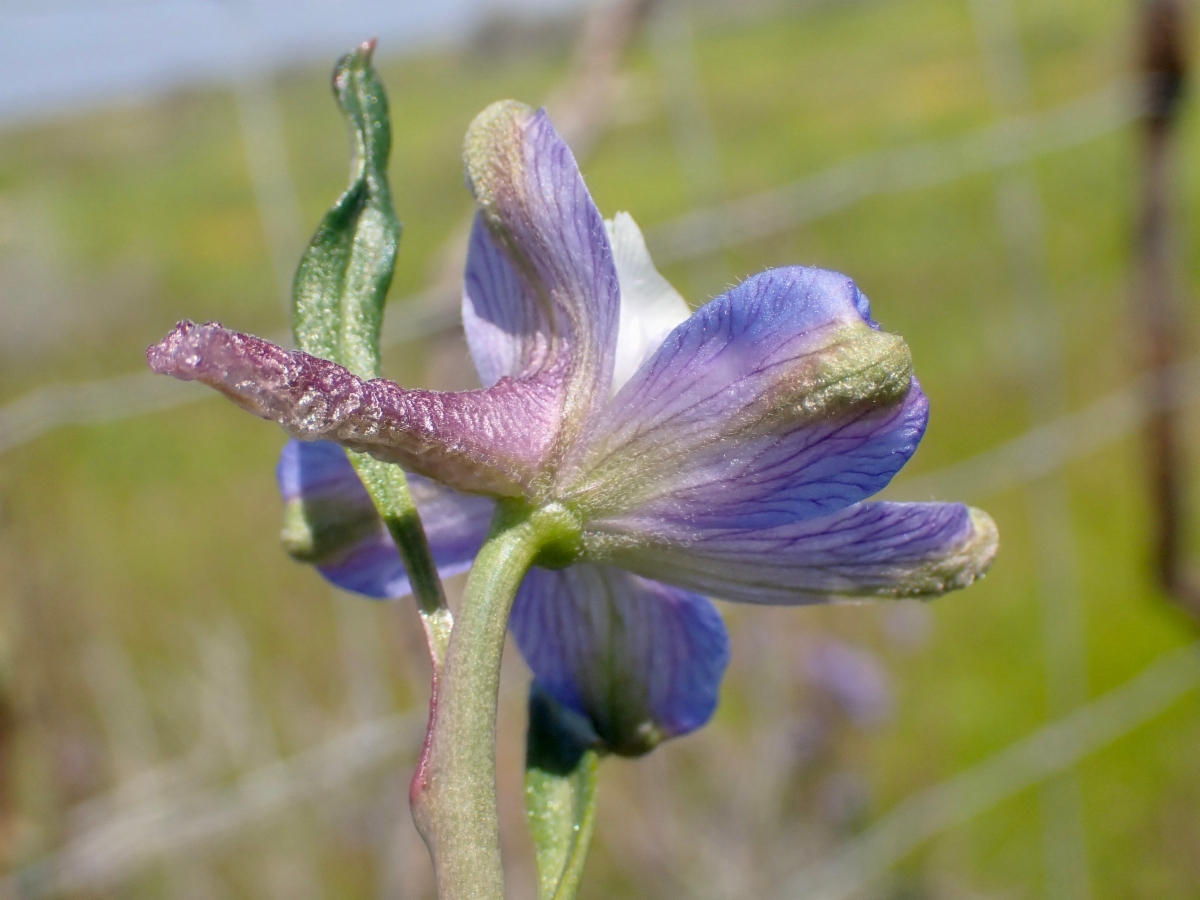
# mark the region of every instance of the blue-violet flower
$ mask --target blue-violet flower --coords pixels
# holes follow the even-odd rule
[[[960,504],[862,502],[884,487],[914,452],[926,426],[927,406],[903,339],[879,330],[864,296],[845,275],[811,268],[777,268],[752,277],[692,313],[652,265],[640,232],[628,214],[603,221],[568,149],[544,113],[507,100],[490,106],[471,124],[463,156],[478,207],[463,284],[463,325],[483,389],[459,392],[410,391],[384,379],[364,381],[337,364],[214,325],[181,324],[147,355],[155,371],[210,384],[253,413],[280,423],[291,436],[278,470],[287,512],[284,535],[289,548],[341,587],[374,597],[402,597],[409,589],[400,558],[342,446],[406,468],[442,574],[466,571],[484,539],[495,500],[507,498],[559,512],[564,538],[543,551],[519,589],[509,626],[539,685],[560,703],[586,716],[607,750],[635,755],[710,718],[730,649],[722,620],[707,596],[749,603],[806,604],[837,598],[930,596],[968,585],[983,573],[997,550],[997,530],[987,514]]]

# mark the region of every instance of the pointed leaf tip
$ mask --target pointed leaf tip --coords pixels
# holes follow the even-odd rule
[[[297,345],[306,352],[336,362],[367,378],[380,375],[378,341],[384,303],[391,282],[401,227],[392,206],[386,168],[392,142],[386,92],[370,61],[375,46],[374,38],[340,59],[334,70],[333,87],[335,97],[353,133],[355,152],[350,184],[323,219],[300,262],[294,285],[293,322]]]
[[[335,75],[343,69],[354,68],[362,69],[372,65],[373,52],[377,49],[378,37],[372,37],[363,41],[356,47],[343,55],[338,61],[335,67]]]

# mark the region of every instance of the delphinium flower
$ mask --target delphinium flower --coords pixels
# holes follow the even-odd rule
[[[636,224],[624,214],[605,224],[569,151],[543,112],[506,100],[483,111],[468,130],[463,156],[478,211],[470,241],[463,293],[463,327],[483,388],[457,392],[411,390],[379,378],[365,379],[336,363],[210,324],[181,323],[147,355],[154,370],[211,385],[254,414],[278,422],[292,437],[278,471],[289,513],[285,539],[339,586],[375,597],[399,597],[409,589],[399,556],[342,447],[410,471],[435,560],[444,574],[473,567],[450,642],[427,752],[414,785],[414,801],[436,803],[446,821],[426,828],[444,896],[472,896],[479,884],[497,886],[492,763],[481,756],[493,746],[496,679],[506,619],[541,691],[579,716],[602,749],[633,756],[710,718],[728,656],[728,637],[709,596],[748,603],[807,604],[843,597],[927,597],[966,586],[983,573],[997,549],[996,529],[985,513],[959,504],[868,502],[913,454],[926,426],[927,408],[904,341],[879,329],[864,295],[846,275],[800,266],[763,271],[693,312],[653,267]],[[450,842],[486,845],[441,868]]]
[[[854,503],[882,488],[913,451],[924,429],[927,403],[914,381],[894,400],[870,398],[787,433],[768,422],[767,440],[752,448],[729,447],[720,416],[734,419],[774,387],[745,374],[767,340],[810,338],[817,348],[788,348],[780,378],[795,377],[805,355],[809,372],[841,352],[821,329],[875,329],[866,301],[846,276],[809,268],[766,272],[732,292],[725,308],[700,310],[691,339],[721,335],[703,358],[711,373],[688,359],[644,408],[653,412],[623,426],[641,445],[628,452],[633,471],[652,453],[661,470],[648,478],[679,484],[638,503],[629,499],[638,482],[615,477],[603,490],[616,492],[616,514],[582,522],[581,554],[569,568],[534,566],[516,596],[509,627],[540,685],[561,703],[585,716],[606,750],[634,755],[704,724],[713,713],[729,643],[718,614],[705,596],[768,604],[821,602],[841,596],[926,596],[968,585],[986,566],[995,550],[995,531],[984,513],[955,504]],[[400,598],[411,591],[400,556],[340,446],[329,441],[292,441],[286,446],[277,472],[293,522],[362,522],[362,528],[328,528],[337,537],[315,561],[324,576],[341,588],[376,598]],[[611,391],[616,396],[640,366],[690,314],[685,301],[653,267],[640,232],[628,213],[604,223],[620,287],[620,321]],[[439,570],[445,576],[466,572],[486,537],[495,502],[409,476]],[[468,262],[464,317],[481,377],[496,383],[502,376],[488,370],[487,345],[478,340],[474,294],[488,295],[475,252]],[[737,316],[763,316],[756,333],[734,341],[723,330]],[[789,307],[819,320],[788,335],[788,323],[775,323]],[[766,279],[767,300],[738,293]],[[648,522],[647,505],[661,511]],[[687,454],[711,454],[698,463]],[[748,428],[742,437],[763,438]]]

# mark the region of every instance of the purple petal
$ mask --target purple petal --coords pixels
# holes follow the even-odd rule
[[[340,589],[375,599],[396,599],[410,595],[412,590],[408,575],[394,543],[380,522],[381,527],[368,539],[358,542],[335,560],[315,566],[321,575]],[[439,566],[439,573],[443,578],[466,571],[471,566],[469,558],[460,565]]]
[[[564,493],[603,529],[624,532],[690,532],[706,528],[766,527],[827,514],[864,499],[883,488],[915,450],[926,424],[928,402],[911,376],[911,357],[902,340],[872,327],[865,299],[846,275],[795,267],[764,272],[708,304],[675,329],[614,399],[594,427],[589,453],[576,461]]]
[[[643,754],[664,739],[692,731],[708,721],[716,707],[720,682],[729,658],[729,640],[719,613],[706,598],[609,567],[582,564],[559,570],[532,569],[519,590],[510,621],[511,630],[539,685],[560,703],[588,717],[610,751],[625,755]]]
[[[477,216],[472,229],[465,272],[462,314],[464,330],[483,387],[490,387],[506,376],[517,378],[537,371],[546,364],[552,352],[557,350],[548,311],[533,297],[505,255],[497,246],[481,216]]]
[[[374,510],[374,504],[342,448],[333,442],[323,441],[307,443],[289,439],[282,452],[276,471],[280,492],[285,503],[300,500],[308,502],[331,502],[344,504],[348,507]]]
[[[531,372],[561,363],[565,365],[565,402],[559,446],[567,448],[609,394],[619,315],[618,280],[604,223],[589,194],[570,150],[544,114],[510,100],[488,106],[473,122],[465,139],[464,156],[471,185],[480,209],[468,262],[464,302],[464,324],[479,373],[486,385],[503,375],[529,377]]]
[[[444,393],[404,389],[384,379],[364,381],[337,364],[299,352],[290,352],[261,339],[226,330],[216,323],[201,326],[182,321],[163,341],[147,350],[148,362],[156,372],[208,384],[254,414],[276,421],[292,436],[307,441],[326,439],[429,476],[460,490],[516,497],[530,490],[556,434],[561,410],[560,374],[547,368],[537,378],[517,382],[507,378],[488,390]]]
[[[309,558],[326,578],[342,589],[376,598],[397,598],[412,593],[407,574],[395,545],[342,447],[328,441],[309,443],[291,441],[285,446],[276,472],[284,502],[303,516],[303,524],[316,539],[307,542],[316,548]],[[425,478],[409,474],[408,479],[439,573],[445,578],[468,570],[488,531],[493,505],[487,498],[460,494]],[[288,525],[284,527],[285,544],[289,541]],[[290,526],[294,518],[287,514],[286,519]],[[347,521],[357,527],[346,528]]]
[[[986,513],[956,503],[862,503],[828,516],[759,529],[713,529],[695,532],[686,542],[663,539],[650,543],[614,539],[612,535],[587,535],[593,557],[604,553],[612,563],[642,574],[723,599],[766,604],[798,604],[823,602],[837,596],[927,597],[967,586],[983,575],[998,549],[997,530]]]

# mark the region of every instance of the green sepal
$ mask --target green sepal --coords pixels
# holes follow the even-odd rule
[[[598,767],[601,755],[594,732],[584,718],[564,708],[534,684],[530,690],[525,785],[526,812],[534,844],[539,878],[539,900],[573,900],[577,894],[594,828],[597,806]]]
[[[388,106],[384,87],[370,62],[375,43],[369,42],[340,59],[333,72],[333,91],[350,127],[355,147],[350,184],[322,221],[301,260],[293,287],[293,327],[297,346],[308,353],[340,363],[361,377],[373,378],[381,375],[378,343],[386,294],[391,283],[401,230],[392,205],[386,171],[391,142]]]

